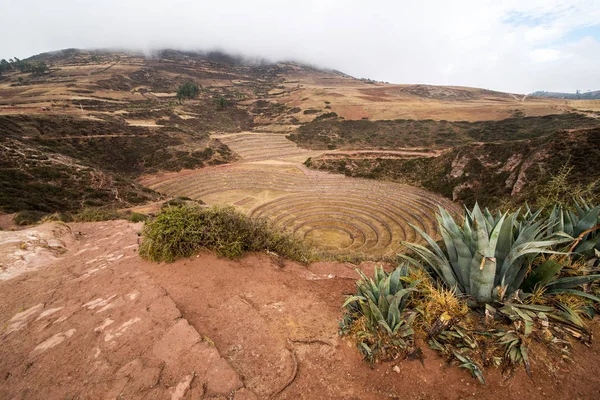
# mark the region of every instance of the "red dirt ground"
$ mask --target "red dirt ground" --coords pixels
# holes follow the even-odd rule
[[[73,239],[64,255],[38,269],[0,283],[2,298],[0,305],[0,399],[23,399],[171,398],[180,399],[216,398],[241,399],[265,398],[292,399],[528,399],[600,399],[600,345],[595,343],[589,348],[576,344],[573,351],[576,363],[563,363],[554,371],[533,359],[533,382],[522,370],[506,381],[497,370],[486,370],[487,386],[482,386],[464,370],[449,366],[432,351],[424,347],[424,365],[417,361],[402,361],[394,372],[395,363],[377,364],[373,370],[362,359],[355,346],[337,335],[337,325],[344,296],[354,290],[355,273],[350,264],[318,263],[306,266],[287,261],[283,267],[268,255],[254,254],[237,261],[220,259],[209,253],[167,264],[155,264],[141,260],[137,254],[139,224],[113,221],[98,223],[70,224]],[[361,265],[363,269],[371,270],[373,265]],[[593,324],[594,331],[599,332],[599,324]],[[289,383],[295,369],[295,379]]]

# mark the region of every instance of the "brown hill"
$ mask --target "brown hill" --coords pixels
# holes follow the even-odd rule
[[[216,52],[206,53],[165,50],[150,56],[132,53],[70,49],[36,56],[24,62],[46,62],[50,70],[43,74],[24,73],[14,69],[0,76],[0,124],[3,160],[0,170],[0,209],[6,212],[30,209],[47,211],[74,210],[83,206],[127,206],[153,199],[156,195],[141,188],[133,181],[140,176],[162,171],[174,171],[233,161],[237,157],[212,134],[251,131],[299,133],[291,137],[301,146],[317,149],[358,149],[420,146],[443,148],[475,140],[479,141],[529,138],[545,134],[550,130],[593,126],[594,120],[566,113],[572,109],[555,99],[527,99],[520,96],[474,88],[421,85],[392,85],[357,79],[342,73],[290,62],[273,63],[262,60],[251,60]],[[177,87],[191,80],[202,87],[198,98],[179,102],[176,97]]]
[[[513,204],[538,203],[548,196],[568,199],[589,187],[588,195],[600,197],[600,189],[597,165],[592,160],[600,159],[600,128],[579,130],[556,132],[550,135],[524,140],[485,143],[479,142],[458,146],[447,150],[437,157],[421,157],[409,156],[370,158],[342,156],[335,158],[325,156],[311,159],[307,163],[313,168],[343,173],[350,176],[389,180],[415,184],[443,195],[453,200],[471,205],[477,201],[491,208],[509,202]],[[548,188],[549,181],[562,174],[562,187]]]

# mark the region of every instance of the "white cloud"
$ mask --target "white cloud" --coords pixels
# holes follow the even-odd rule
[[[590,38],[573,43],[565,41],[571,31],[597,24],[600,19],[600,1],[596,0],[457,0],[450,2],[443,0],[406,1],[310,0],[291,2],[268,0],[222,0],[218,1],[164,0],[0,0],[0,57],[25,57],[39,52],[71,47],[87,48],[120,46],[146,50],[163,47],[190,49],[221,49],[253,56],[261,56],[273,59],[295,59],[342,70],[353,75],[400,83],[424,83],[475,86],[514,92],[529,92],[535,90],[576,90],[584,80],[587,87],[600,88],[599,59],[590,52],[597,52],[599,38]]]
[[[554,49],[534,49],[530,54],[533,61],[539,63],[548,62],[557,60],[561,58],[561,51]]]

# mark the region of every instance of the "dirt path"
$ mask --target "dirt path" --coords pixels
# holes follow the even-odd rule
[[[487,386],[482,386],[464,370],[449,366],[424,345],[424,365],[416,361],[406,361],[381,364],[371,369],[353,345],[338,336],[337,325],[344,296],[354,290],[355,273],[349,264],[321,263],[304,266],[287,261],[283,267],[266,255],[251,255],[238,261],[220,259],[211,254],[203,254],[168,265],[145,262],[136,255],[139,224],[111,220],[103,223],[70,224],[73,240],[64,254],[34,270],[0,283],[1,302],[0,399],[115,399],[203,399],[333,399],[512,399],[516,398],[573,399],[596,399],[600,394],[600,346],[595,342],[590,349],[578,344],[574,350],[575,364],[565,363],[554,369],[532,358],[534,382],[522,370],[506,382],[497,371],[486,371]],[[373,265],[363,265],[369,272]]]
[[[405,150],[340,150],[322,153],[318,158],[323,159],[337,159],[348,158],[371,159],[379,158],[390,159],[424,157],[438,157],[443,151],[436,151],[420,149],[407,149]]]

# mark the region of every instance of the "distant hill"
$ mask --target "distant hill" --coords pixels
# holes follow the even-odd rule
[[[158,196],[135,182],[144,175],[232,162],[238,157],[215,135],[250,131],[291,134],[300,146],[319,149],[357,149],[374,147],[391,148],[414,146],[445,148],[464,145],[471,141],[530,139],[564,129],[597,127],[597,116],[571,115],[573,108],[556,99],[536,98],[469,87],[385,84],[352,77],[342,72],[288,61],[272,62],[216,52],[157,51],[150,55],[121,51],[67,49],[23,59],[24,64],[45,64],[42,72],[19,67],[19,60],[6,63],[0,81],[0,213],[33,210],[46,212],[75,211],[84,207],[126,207],[154,200]],[[177,98],[178,89],[192,81],[199,89],[197,96],[183,101]]]
[[[595,91],[590,91],[583,93],[578,92],[574,93],[551,92],[545,91],[537,91],[530,94],[530,96],[542,97],[549,98],[572,99],[579,100],[587,100],[600,99],[600,89]]]

